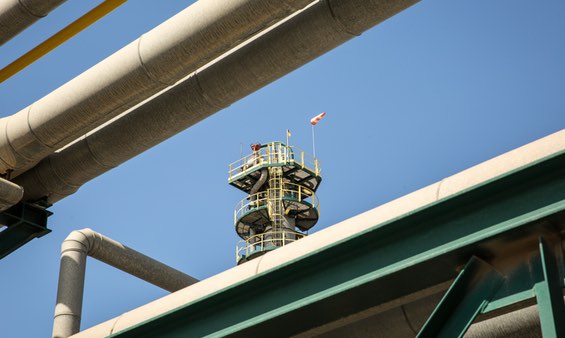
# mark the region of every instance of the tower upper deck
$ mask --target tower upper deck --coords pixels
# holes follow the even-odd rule
[[[261,173],[261,169],[276,166],[282,167],[283,173],[283,178],[286,182],[300,185],[306,187],[315,192],[321,181],[320,168],[319,161],[304,151],[295,147],[287,145],[278,141],[261,145],[260,149],[230,164],[228,182],[233,186],[247,193],[249,193],[256,182],[260,179]]]

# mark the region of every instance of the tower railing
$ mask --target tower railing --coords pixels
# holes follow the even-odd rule
[[[237,176],[244,175],[248,172],[252,171],[261,166],[266,165],[282,165],[297,164],[306,169],[307,169],[316,175],[320,175],[320,165],[318,159],[298,148],[293,146],[289,146],[279,141],[275,141],[267,144],[266,146],[261,148],[261,149],[234,162],[229,165],[229,180]]]
[[[299,202],[306,202],[310,204],[315,208],[319,210],[320,203],[315,193],[310,189],[300,185],[292,183],[284,183],[281,190],[282,199],[287,200],[291,200]],[[234,224],[238,222],[239,219],[249,212],[261,207],[266,207],[268,202],[268,191],[262,191],[244,198],[235,206],[234,215]]]
[[[281,231],[274,231],[255,235],[250,237],[246,240],[239,241],[236,250],[236,261],[238,261],[244,257],[248,257],[256,253],[263,252],[292,243],[306,236],[306,234],[290,230],[283,230]]]

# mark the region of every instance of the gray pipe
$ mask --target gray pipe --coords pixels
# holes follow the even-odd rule
[[[50,12],[67,0],[2,0],[0,3],[0,46],[2,45],[34,23],[41,18],[46,16]]]
[[[14,205],[18,203],[22,198],[24,193],[23,188],[7,180],[0,178],[0,212],[4,211]],[[3,226],[0,224],[0,228]]]
[[[53,337],[61,338],[70,336],[80,331],[80,326],[86,263],[86,257],[90,256],[132,275],[168,291],[173,292],[195,283],[197,280],[181,272],[142,254],[90,229],[72,231],[62,244],[57,300],[54,318]]]
[[[464,337],[469,338],[511,337],[514,338],[542,338],[540,320],[537,305],[534,305],[504,314],[472,325],[467,332]]]
[[[46,158],[35,167],[13,181],[25,187],[25,200],[34,200],[45,196],[53,203],[75,192],[81,185],[218,111],[232,103],[292,71],[415,3],[418,0],[323,0],[315,3],[297,14],[247,42],[236,50],[224,56],[148,102],[134,109],[119,119],[64,149]]]
[[[261,173],[260,177],[256,183],[255,183],[250,191],[249,195],[252,195],[258,192],[259,190],[263,185],[266,181],[268,177],[268,171],[266,168],[262,168],[264,169],[261,169]]]
[[[200,0],[51,93],[15,114],[0,120],[0,173],[14,168],[14,177],[51,153],[152,95],[169,86],[251,36],[308,4],[312,0],[232,0],[228,1]]]

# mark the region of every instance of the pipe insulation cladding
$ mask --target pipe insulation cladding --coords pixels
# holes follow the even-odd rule
[[[2,0],[0,3],[0,46],[2,45],[17,35],[31,25],[46,15],[67,0]]]
[[[71,232],[61,245],[60,270],[56,304],[54,318],[53,337],[60,338],[68,337],[78,332],[80,328],[87,255],[136,277],[171,292],[177,291],[197,282],[198,280],[184,273],[155,260],[103,235],[87,228]]]
[[[22,199],[24,193],[23,188],[3,178],[0,178],[0,212],[4,211],[16,204]],[[0,224],[0,228],[4,225]]]
[[[12,176],[16,176],[50,154],[123,112],[181,79],[253,35],[309,4],[312,0],[232,0],[228,1],[200,0],[57,89],[36,102],[13,115],[0,120],[0,173],[10,170],[16,170]]]
[[[25,188],[24,200],[34,200],[44,197],[53,203],[73,193],[83,184],[146,150],[292,71],[414,4],[418,0],[324,0],[318,1],[249,41],[188,77],[183,81],[104,127],[86,136],[77,142],[46,158],[35,167],[13,180]]]

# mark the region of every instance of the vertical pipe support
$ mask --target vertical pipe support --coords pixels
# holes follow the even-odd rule
[[[82,313],[82,308],[86,263],[88,248],[81,240],[75,240],[72,232],[62,244],[59,275],[58,288],[53,327],[53,338],[65,338],[79,332]]]

